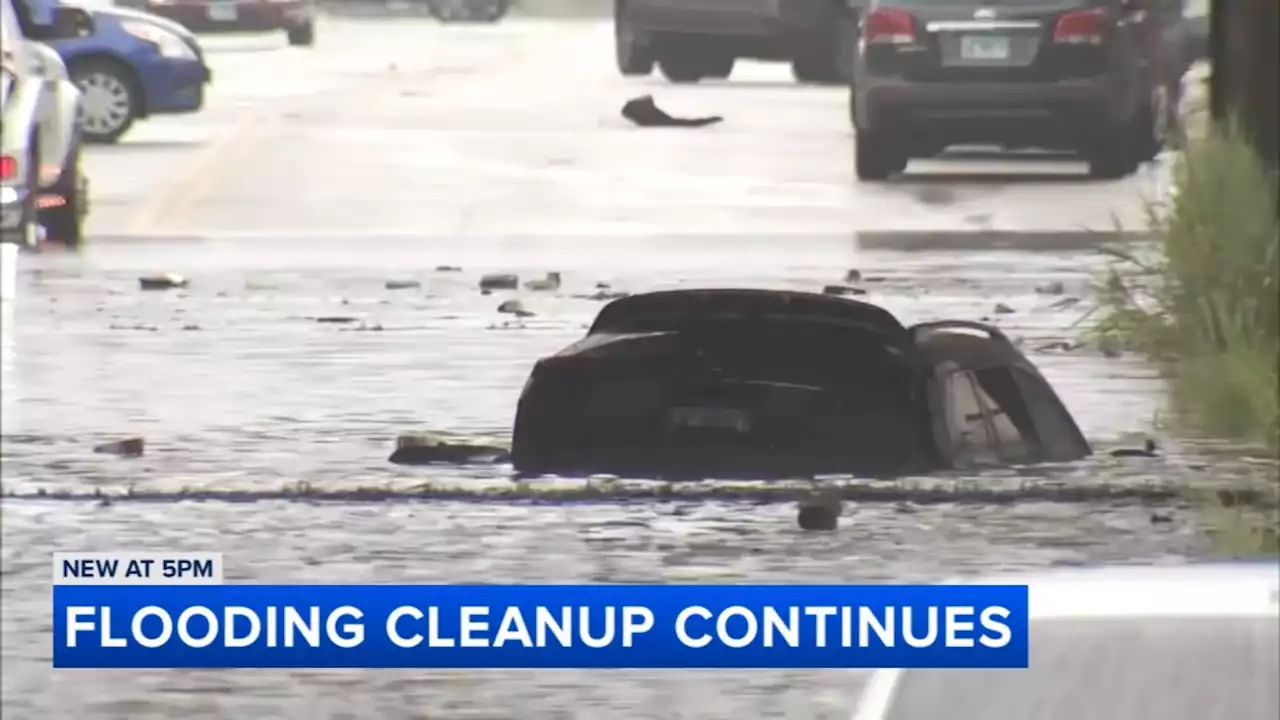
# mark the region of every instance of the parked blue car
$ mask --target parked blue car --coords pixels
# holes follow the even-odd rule
[[[106,5],[98,6],[74,4],[57,0],[16,0],[15,5],[24,33],[31,39],[46,42],[63,58],[71,78],[82,91],[81,118],[82,137],[88,142],[113,143],[126,133],[136,120],[152,115],[192,113],[202,109],[206,84],[212,79],[200,45],[192,33],[177,23],[140,11]]]

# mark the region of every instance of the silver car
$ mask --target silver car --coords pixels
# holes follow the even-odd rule
[[[1019,670],[877,670],[864,688],[853,720],[1273,720],[1280,715],[1280,564],[1273,562],[1069,569],[1027,576],[982,579],[981,584],[1026,584],[1030,588],[1030,668]]]
[[[4,242],[32,245],[39,241],[42,226],[50,237],[71,246],[80,246],[84,219],[88,210],[88,182],[81,168],[79,128],[76,120],[81,94],[68,77],[66,67],[58,55],[47,46],[24,38],[11,0],[0,0],[0,84],[4,131],[0,139],[0,198],[3,202],[0,230]]]

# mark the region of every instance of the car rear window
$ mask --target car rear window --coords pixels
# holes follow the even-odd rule
[[[1145,619],[1040,621],[1032,626],[1030,668],[1025,670],[937,670],[907,671],[901,676],[886,720],[1275,720],[1280,714],[1280,620],[1274,618]]]

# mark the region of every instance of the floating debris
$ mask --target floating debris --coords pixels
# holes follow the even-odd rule
[[[519,299],[513,299],[502,302],[497,309],[498,313],[512,314],[518,317],[531,317],[536,314],[531,311],[527,310]]]
[[[1065,291],[1065,285],[1060,281],[1051,281],[1051,282],[1035,287],[1035,292],[1039,294],[1054,295],[1062,295]]]
[[[170,273],[156,276],[146,276],[139,278],[139,285],[142,290],[164,290],[184,288],[188,286],[188,282],[186,278],[176,274]]]
[[[558,272],[548,272],[544,278],[531,280],[525,283],[525,288],[534,291],[553,291],[558,290],[561,286],[561,274]]]
[[[458,266],[444,265],[440,265],[435,268],[435,272],[461,272],[462,268]]]
[[[513,290],[518,288],[519,284],[518,276],[514,274],[489,274],[482,276],[479,282],[480,290]]]
[[[993,313],[998,314],[1012,314],[1017,312],[1013,308],[1003,303],[997,303],[993,309]]]
[[[861,282],[863,278],[859,270],[855,269],[850,269],[845,273],[844,283],[854,283]]]
[[[395,290],[418,289],[421,287],[421,282],[414,279],[390,279],[384,282],[385,289],[390,290]]]
[[[1143,448],[1121,448],[1112,450],[1110,454],[1114,457],[1157,457],[1157,443],[1152,439],[1149,438],[1145,440]]]
[[[315,322],[323,324],[346,324],[358,322],[358,318],[350,316],[321,316],[315,318]]]
[[[835,531],[838,527],[838,519],[841,513],[841,508],[838,502],[834,503],[815,502],[802,504],[799,509],[797,521],[800,528],[807,531]]]
[[[131,437],[124,439],[100,444],[92,448],[94,452],[100,454],[109,454],[121,457],[139,457],[144,454],[145,442],[142,437]]]
[[[450,442],[436,435],[428,433],[412,433],[398,436],[396,450],[389,456],[388,461],[400,465],[460,464],[475,463],[491,463],[504,461],[508,453],[505,448],[483,445]]]
[[[837,296],[846,296],[867,295],[866,290],[845,285],[828,285],[823,287],[822,293],[826,295]]]

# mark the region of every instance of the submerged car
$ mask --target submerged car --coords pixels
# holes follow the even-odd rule
[[[1021,670],[889,669],[875,671],[863,689],[852,720],[1193,720],[1271,720],[1280,716],[1280,570],[1273,561],[1173,566],[1079,568],[981,580],[981,584],[1013,584],[1029,586],[1030,667]]]
[[[799,292],[727,289],[663,291],[618,299],[602,309],[585,338],[536,363],[519,400],[512,438],[512,462],[517,473],[574,476],[597,474],[670,479],[770,478],[836,474],[882,477],[985,466],[1071,461],[1091,454],[1090,446],[1047,381],[998,328],[967,321],[940,321],[906,327],[880,306],[841,297]]]

